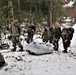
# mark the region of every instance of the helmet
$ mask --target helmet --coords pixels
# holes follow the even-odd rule
[[[18,24],[18,20],[14,20],[13,24]]]

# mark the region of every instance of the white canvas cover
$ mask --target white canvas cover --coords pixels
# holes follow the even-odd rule
[[[52,48],[54,47],[53,44],[47,43],[41,42],[43,43],[37,42],[31,42],[30,44],[26,44],[26,50],[31,53],[38,54],[43,54],[52,53],[54,49]]]

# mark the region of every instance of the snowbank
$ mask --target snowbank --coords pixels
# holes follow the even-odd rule
[[[74,30],[73,38],[71,42],[71,47],[76,47],[76,24],[73,26]]]

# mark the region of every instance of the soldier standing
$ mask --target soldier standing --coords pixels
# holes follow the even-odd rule
[[[54,42],[53,41],[53,27],[51,27],[50,29],[49,27],[50,33],[50,43]]]
[[[0,25],[0,48],[2,48],[1,42],[1,38],[2,28]]]
[[[43,34],[42,33],[43,42],[48,42],[49,39],[50,41],[50,30],[49,32],[47,28],[45,28]]]
[[[61,29],[59,24],[57,20],[56,22],[53,26],[53,42],[54,48],[57,52],[59,46],[58,43],[59,40],[61,35]]]
[[[73,28],[63,28],[61,35],[62,37],[64,50],[64,51],[62,52],[67,53],[67,48],[69,47],[73,36],[74,30]]]
[[[27,32],[28,33],[27,38],[27,43],[29,43],[33,41],[34,30],[29,26]]]
[[[0,40],[1,38],[2,27],[0,25]]]
[[[12,51],[16,51],[16,45],[18,44],[21,49],[18,51],[23,51],[23,45],[22,47],[20,40],[19,42],[19,37],[21,30],[19,26],[18,20],[14,20],[12,28],[12,41],[14,49],[12,49]]]

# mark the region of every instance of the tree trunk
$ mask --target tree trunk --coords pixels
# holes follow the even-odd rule
[[[20,0],[18,0],[18,19],[20,22]]]
[[[14,14],[13,9],[12,0],[8,0],[8,10],[9,8],[8,15],[9,21],[12,22],[14,21]]]
[[[48,9],[49,7],[48,12],[48,26],[51,27],[52,27],[52,0],[49,0],[49,5]]]

